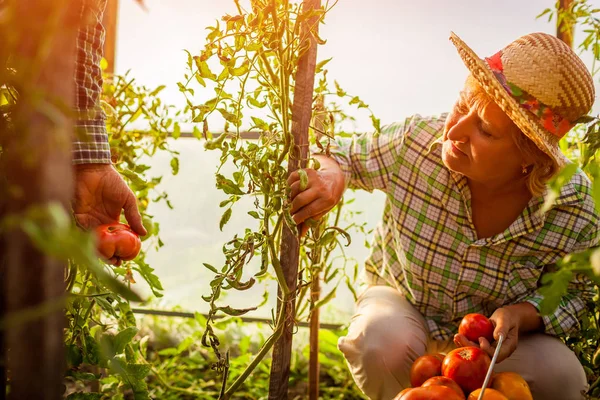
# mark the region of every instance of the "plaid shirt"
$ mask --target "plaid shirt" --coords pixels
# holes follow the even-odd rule
[[[424,119],[417,115],[405,121],[385,127],[380,135],[367,134],[348,139],[336,139],[331,148],[332,155],[341,166],[348,187],[369,190],[379,189],[387,194],[382,220],[375,231],[371,253],[366,262],[363,278],[370,284],[391,286],[401,291],[426,319],[431,336],[435,339],[448,339],[453,336],[462,317],[468,313],[479,313],[489,316],[499,306],[528,301],[539,309],[541,298],[536,289],[545,268],[570,253],[576,252],[597,244],[599,236],[599,219],[596,213],[588,178],[580,170],[563,188],[553,207],[545,213],[540,212],[544,197],[533,198],[517,220],[503,232],[489,238],[478,239],[471,215],[469,187],[465,176],[451,171],[444,166],[441,156],[441,139],[446,115]],[[570,284],[568,292],[553,315],[543,317],[546,334],[562,336],[579,328],[578,320],[585,307],[584,299],[593,296],[593,284],[582,275],[577,274]]]
[[[77,40],[75,81],[76,89],[74,105],[78,117],[75,123],[76,138],[73,142],[73,164],[96,163],[111,163],[111,155],[105,121],[106,117],[104,112],[100,106],[100,98],[103,83],[100,62],[102,58],[105,35],[105,31],[102,25],[102,20],[107,0],[92,0],[83,2],[82,11],[82,24],[79,30]]]

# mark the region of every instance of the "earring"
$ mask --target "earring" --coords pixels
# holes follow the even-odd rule
[[[524,175],[528,173],[528,169],[527,165],[523,164],[522,165],[522,174],[524,174]]]

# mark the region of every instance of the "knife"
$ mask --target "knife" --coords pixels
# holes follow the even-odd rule
[[[497,346],[492,359],[485,378],[481,391],[479,395],[478,400],[482,400],[486,388],[490,380],[500,349],[504,338],[503,334],[500,334],[498,340]]]

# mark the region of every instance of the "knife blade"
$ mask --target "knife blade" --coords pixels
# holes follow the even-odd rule
[[[486,388],[489,383],[499,352],[504,338],[503,334],[500,334],[498,340],[497,346],[492,359],[489,367],[483,384],[479,395],[478,400],[482,400]]]

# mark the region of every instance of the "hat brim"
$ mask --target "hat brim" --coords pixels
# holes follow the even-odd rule
[[[558,145],[559,139],[543,128],[539,121],[528,111],[521,107],[517,101],[506,91],[502,85],[496,78],[491,69],[485,61],[480,58],[452,31],[450,39],[457,49],[459,54],[466,66],[485,91],[493,100],[507,115],[527,137],[535,143],[538,148],[548,155],[561,167],[570,162],[566,156],[562,153]]]

